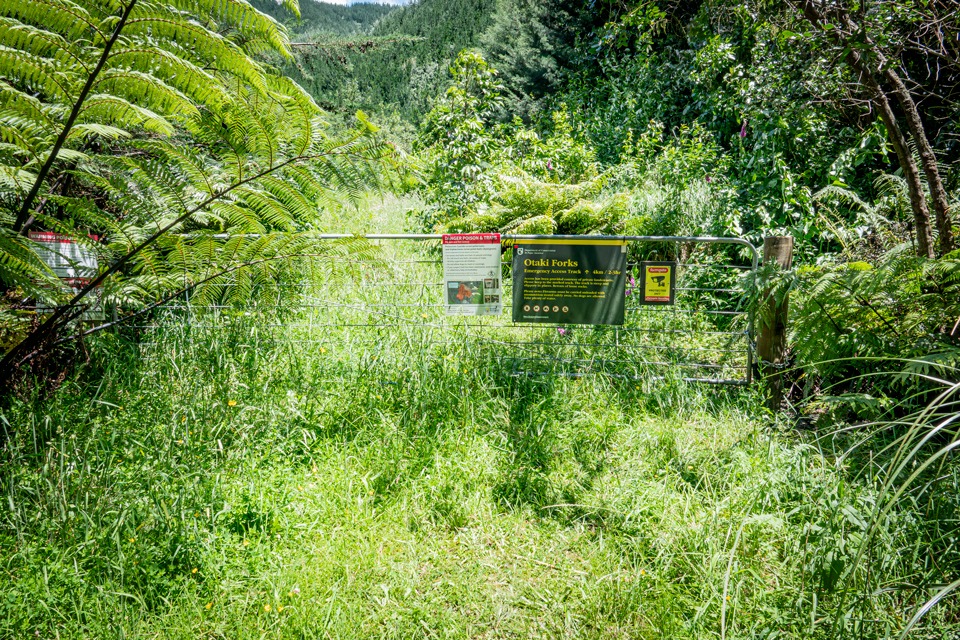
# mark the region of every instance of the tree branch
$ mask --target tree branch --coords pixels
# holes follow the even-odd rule
[[[206,207],[244,185],[273,173],[289,165],[331,156],[352,155],[348,153],[338,153],[333,150],[321,153],[294,156],[278,164],[251,175],[211,195],[202,202],[188,210],[166,225],[157,230],[133,249],[125,254],[83,288],[67,303],[57,307],[51,315],[35,329],[20,343],[4,355],[0,362],[0,394],[13,375],[15,368],[27,359],[24,354],[28,353],[43,340],[46,332],[56,325],[64,315],[77,306],[82,299],[99,286],[111,275],[117,272],[133,258],[169,231]]]
[[[74,105],[60,134],[54,144],[47,159],[41,168],[30,191],[21,206],[14,224],[14,232],[19,233],[24,230],[24,226],[30,214],[30,210],[39,192],[61,149],[65,143],[81,111],[83,105],[97,78],[109,57],[110,51],[118,39],[137,0],[130,0],[119,20],[110,38],[106,43],[96,66],[89,75]]]

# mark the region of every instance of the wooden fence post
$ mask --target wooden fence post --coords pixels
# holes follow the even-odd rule
[[[757,353],[761,375],[767,379],[769,393],[767,405],[773,412],[778,412],[783,396],[783,378],[781,368],[786,361],[787,343],[788,301],[786,297],[777,304],[770,300],[771,293],[769,289],[764,293],[764,300],[773,306],[767,315],[760,316],[760,331],[757,341]],[[794,239],[789,236],[764,237],[763,250],[763,264],[775,263],[785,270],[792,267]]]

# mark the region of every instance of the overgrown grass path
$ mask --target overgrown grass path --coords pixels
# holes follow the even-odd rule
[[[91,345],[91,360],[47,400],[14,401],[0,416],[9,437],[0,470],[0,638],[795,638],[832,637],[830,619],[839,603],[838,582],[876,499],[872,487],[851,482],[838,462],[769,423],[755,390],[726,390],[662,380],[518,376],[484,349],[462,349],[460,340],[426,341],[397,330],[360,342],[349,328],[308,346],[263,332],[263,316],[221,313],[211,322],[190,324],[174,312],[145,332],[104,336]],[[878,635],[903,624],[894,590],[871,600],[869,628]],[[895,514],[885,529],[890,549],[912,533]],[[908,571],[894,555],[870,565],[895,577]]]
[[[811,558],[806,522],[823,515],[825,495],[839,490],[840,478],[815,451],[776,434],[748,410],[757,398],[696,387],[510,376],[494,362],[413,355],[373,364],[361,353],[337,353],[335,346],[305,354],[279,344],[240,349],[250,328],[241,320],[204,336],[172,322],[149,347],[114,344],[90,367],[101,375],[97,384],[71,383],[43,405],[18,405],[3,416],[15,439],[3,469],[2,585],[0,631],[10,637],[221,637],[733,637],[778,627],[799,638],[806,628],[802,565]]]

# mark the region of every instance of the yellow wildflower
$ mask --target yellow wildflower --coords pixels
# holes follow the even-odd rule
[[[209,610],[212,608],[213,604],[212,602],[208,602],[205,606],[205,609]]]
[[[227,404],[228,404],[229,407],[233,407],[237,405],[237,401],[233,400],[228,400]]]
[[[266,612],[270,612],[272,608],[270,604],[265,604],[263,608],[264,611]]]

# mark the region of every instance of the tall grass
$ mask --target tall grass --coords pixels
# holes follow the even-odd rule
[[[452,327],[438,337],[428,317],[423,327],[319,329],[316,315],[280,322],[267,311],[199,316],[191,323],[173,313],[139,336],[105,335],[91,345],[91,360],[50,399],[15,401],[0,416],[8,436],[0,471],[0,637],[339,638],[529,637],[648,638],[882,638],[908,632],[911,616],[945,588],[934,577],[952,572],[957,492],[897,490],[900,486],[956,486],[944,428],[906,427],[881,461],[836,455],[819,442],[770,424],[757,390],[723,390],[665,379],[523,375]],[[956,606],[947,596],[916,622],[911,634],[946,638],[957,631]],[[942,424],[955,389],[916,425]],[[890,471],[888,485],[864,470],[871,464]]]
[[[948,378],[929,374],[887,374],[908,392],[873,421],[824,430],[818,441],[839,452],[842,463],[853,471],[852,477],[876,487],[876,498],[857,516],[857,534],[837,561],[834,573],[841,599],[831,625],[839,632],[861,633],[854,612],[870,608],[879,593],[899,599],[908,620],[897,637],[907,638],[938,604],[945,610],[939,613],[940,624],[946,625],[943,638],[955,631],[957,606],[947,600],[960,585],[956,578],[960,560],[957,545],[959,480],[953,451],[959,446],[957,398],[960,385],[948,379],[957,377],[958,369],[941,365],[937,371]],[[927,362],[906,361],[907,371]],[[909,571],[890,571],[907,566]]]

